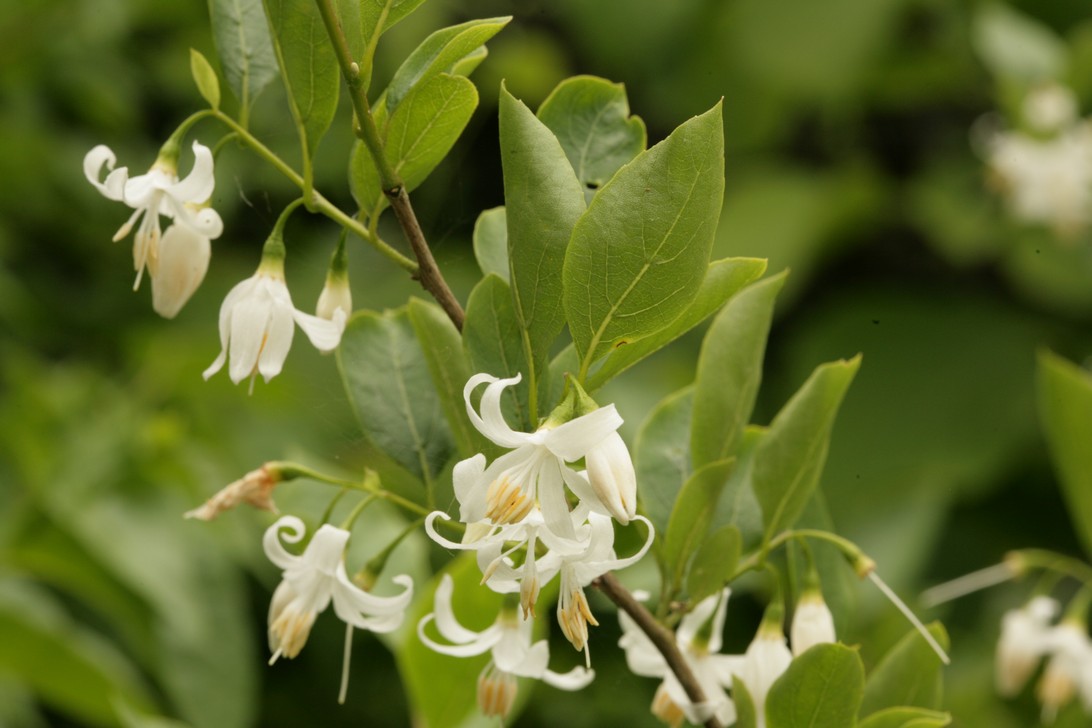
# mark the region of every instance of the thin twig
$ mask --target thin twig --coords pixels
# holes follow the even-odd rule
[[[384,194],[390,203],[418,262],[419,269],[414,276],[442,307],[457,329],[461,331],[465,317],[463,309],[448,286],[433,257],[414,211],[403,182],[386,157],[378,130],[367,99],[359,66],[355,63],[331,0],[316,0],[352,100],[357,122],[354,126],[357,135],[368,149],[376,166]]]
[[[672,632],[661,625],[645,607],[617,579],[612,573],[608,572],[591,583],[629,615],[649,638],[661,654],[692,702],[698,704],[708,701],[705,694],[677,646]],[[703,723],[708,728],[721,728],[721,722],[713,715]]]

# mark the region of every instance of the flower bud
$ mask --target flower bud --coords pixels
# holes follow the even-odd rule
[[[589,482],[599,501],[616,520],[625,526],[636,514],[636,478],[633,463],[629,452],[623,440],[617,432],[612,432],[597,445],[588,451],[585,458]]]
[[[815,645],[836,642],[836,637],[833,616],[818,589],[811,589],[804,592],[797,604],[791,627],[791,639],[793,655],[797,657]]]
[[[173,319],[200,285],[207,271],[211,253],[210,237],[188,226],[175,223],[167,229],[159,243],[156,261],[153,266],[149,259],[154,310],[164,318]]]
[[[324,287],[321,293],[316,306],[316,314],[319,318],[333,320],[335,311],[340,308],[348,315],[352,310],[352,299],[348,279],[344,277],[336,278],[332,276],[328,276]]]

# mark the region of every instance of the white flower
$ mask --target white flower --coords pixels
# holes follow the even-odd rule
[[[1001,632],[996,651],[995,673],[997,690],[1002,696],[1011,697],[1020,692],[1050,647],[1051,622],[1058,612],[1058,602],[1048,597],[1040,596],[1032,599],[1023,608],[1009,611],[1002,617]]]
[[[765,708],[766,698],[772,685],[788,668],[792,660],[792,655],[786,643],[786,639],[780,625],[780,619],[771,620],[765,619],[760,625],[756,636],[744,654],[743,661],[736,676],[745,686],[753,701],[756,713],[756,728],[765,728]]]
[[[636,510],[636,477],[630,453],[620,435],[613,431],[597,445],[589,449],[585,457],[588,480],[598,500],[615,519],[625,526],[634,517]]]
[[[393,581],[404,588],[401,594],[389,597],[377,596],[361,589],[352,583],[347,576],[343,556],[350,533],[325,523],[317,530],[301,555],[290,554],[281,543],[281,538],[290,543],[298,543],[305,534],[304,522],[293,516],[284,516],[266,530],[263,540],[264,552],[274,564],[283,569],[282,581],[275,590],[270,606],[268,620],[268,636],[272,665],[279,657],[294,658],[305,644],[316,616],[332,603],[336,616],[347,624],[346,651],[339,702],[344,702],[352,627],[386,634],[400,627],[412,597],[413,583],[409,575],[394,576]]]
[[[1059,710],[1063,708],[1080,692],[1085,711],[1092,712],[1092,647],[1084,626],[1070,621],[1065,621],[1049,630],[1046,636],[1047,648],[1051,655],[1037,688],[1037,696],[1042,705],[1042,721],[1048,724],[1054,722]]]
[[[566,464],[579,460],[616,430],[623,423],[613,404],[592,411],[555,427],[545,426],[532,433],[513,431],[505,421],[501,409],[501,397],[505,388],[520,382],[520,375],[510,379],[498,379],[485,373],[472,376],[463,389],[468,415],[476,428],[493,442],[512,451],[498,458],[484,470],[478,482],[471,486],[467,499],[462,501],[463,522],[470,523],[484,518],[501,525],[515,523],[525,518],[536,504],[540,507],[545,526],[561,538],[574,539],[573,527],[565,497],[564,484],[588,492],[587,484]],[[481,383],[488,383],[480,403],[481,415],[471,405],[471,394]]]
[[[229,292],[220,309],[219,321],[221,353],[203,375],[206,380],[221,369],[230,355],[229,377],[236,384],[249,377],[253,378],[260,373],[266,382],[281,372],[294,335],[294,323],[299,324],[314,346],[321,351],[330,351],[337,347],[346,322],[346,312],[335,310],[332,322],[297,310],[293,305],[280,262],[264,260],[255,275],[239,283]]]
[[[792,653],[795,657],[800,655],[814,645],[836,642],[836,637],[833,616],[818,589],[808,589],[801,597],[797,604],[793,617],[791,628]]]
[[[732,686],[733,674],[742,670],[742,656],[718,654],[722,646],[722,634],[730,589],[726,589],[699,602],[692,611],[683,617],[676,632],[676,643],[704,693],[705,703],[693,703],[658,650],[648,637],[626,613],[619,611],[619,618],[623,633],[618,645],[624,649],[627,665],[634,674],[663,679],[654,699],[652,710],[657,717],[673,726],[679,726],[684,715],[691,723],[700,724],[715,716],[725,726],[736,721],[735,705],[724,689]]]
[[[151,272],[153,300],[153,309],[162,316],[169,319],[174,318],[200,285],[207,271],[211,253],[210,237],[186,225],[174,223],[166,230],[159,244],[158,264]]]
[[[339,308],[347,315],[352,312],[352,299],[348,279],[344,276],[335,278],[328,276],[316,305],[316,315],[320,318],[332,320]]]
[[[515,697],[517,676],[541,680],[551,686],[566,690],[576,690],[584,687],[594,679],[594,672],[578,666],[563,674],[548,670],[549,650],[546,640],[533,642],[531,620],[522,618],[517,611],[501,611],[493,625],[481,632],[466,629],[455,618],[452,606],[453,581],[450,575],[444,574],[436,590],[434,612],[421,620],[417,630],[420,640],[436,652],[457,657],[466,657],[491,652],[491,660],[479,676],[478,695],[480,708],[487,715],[504,717],[510,709]],[[444,639],[453,644],[444,644],[434,641],[426,632],[427,625],[433,621]]]
[[[134,239],[134,266],[137,273],[134,289],[138,288],[145,266],[154,277],[159,265],[161,245],[160,214],[170,218],[208,240],[219,237],[223,228],[221,219],[214,209],[204,207],[214,189],[213,160],[211,150],[195,141],[193,147],[195,162],[189,176],[180,180],[177,173],[177,151],[164,150],[147,174],[129,178],[126,167],[115,169],[116,156],[108,147],[100,144],[88,152],[84,159],[84,170],[87,180],[109,199],[122,202],[135,210],[114,236],[115,241],[125,237],[142,217]],[[110,170],[105,179],[100,181],[101,170],[104,165]]]

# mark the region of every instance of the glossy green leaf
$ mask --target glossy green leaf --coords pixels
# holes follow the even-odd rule
[[[433,384],[425,355],[416,337],[407,312],[402,310],[381,314],[361,310],[351,317],[343,334],[338,352],[339,369],[355,413],[368,440],[394,461],[427,484],[431,483],[453,453],[452,436],[443,419],[443,408]]]
[[[634,462],[637,479],[639,500],[644,511],[652,522],[658,534],[665,534],[678,493],[692,472],[689,455],[689,429],[693,398],[693,387],[688,387],[664,398],[650,413],[638,431],[634,448]]]
[[[912,706],[935,710],[940,709],[943,686],[942,664],[934,651],[916,630],[911,629],[881,660],[870,674],[866,684],[861,713],[867,715],[886,708],[901,706]],[[948,648],[948,634],[938,621],[926,626],[944,650]]]
[[[0,589],[0,672],[17,675],[21,681],[31,686],[44,702],[81,723],[107,725],[114,722],[113,698],[117,697],[147,708],[153,704],[137,670],[110,643],[70,619],[51,595],[33,584],[5,578]]]
[[[750,426],[745,430],[744,435],[735,454],[736,464],[722,492],[713,517],[712,528],[716,529],[729,525],[736,527],[741,533],[744,550],[752,548],[760,542],[764,533],[762,511],[754,493],[752,482],[755,456],[758,446],[766,432],[765,428]]]
[[[1087,552],[1092,554],[1092,374],[1052,353],[1043,351],[1038,358],[1037,393],[1040,418],[1074,526]]]
[[[521,340],[519,323],[514,308],[509,286],[496,275],[487,275],[472,291],[467,303],[463,334],[463,339],[473,373],[484,372],[500,378],[507,378],[522,374],[523,380],[518,384],[506,389],[502,402],[502,410],[516,429],[532,430],[537,424],[530,421],[528,398],[527,364]]]
[[[388,86],[384,97],[385,109],[390,116],[408,95],[412,88],[441,73],[451,72],[457,63],[474,52],[504,27],[511,20],[509,16],[470,21],[436,31],[426,38],[400,66]]]
[[[666,328],[694,301],[706,272],[723,193],[723,136],[720,103],[713,109],[682,124],[667,139],[643,153],[617,173],[597,194],[586,212],[577,223],[565,258],[563,275],[566,318],[586,375],[590,363],[616,348]]]
[[[864,689],[864,666],[856,650],[840,644],[820,644],[795,657],[787,670],[771,687],[766,702],[766,723],[769,728],[849,728],[855,724]]]
[[[550,361],[549,369],[547,395],[543,402],[542,411],[549,411],[562,400],[567,382],[567,377],[574,375],[579,367],[579,361],[574,348],[570,343]]]
[[[221,97],[218,76],[205,56],[195,49],[190,48],[190,60],[191,74],[200,94],[209,104],[212,109],[218,109]]]
[[[400,176],[407,191],[415,190],[446,156],[463,131],[478,103],[477,89],[466,77],[440,74],[414,87],[390,118],[386,126],[385,156],[392,170]],[[362,142],[356,142],[353,150],[351,181],[353,194],[359,206],[368,213],[386,206],[386,200],[375,164],[370,152]]]
[[[416,715],[415,725],[426,725],[430,728],[443,728],[463,726],[466,720],[477,712],[477,677],[490,658],[488,651],[483,655],[461,658],[436,653],[415,637],[405,641],[396,654],[401,674],[410,698],[410,704]],[[502,596],[480,586],[481,575],[473,558],[464,557],[453,560],[446,571],[454,580],[452,606],[456,619],[467,628],[479,631],[488,628],[494,621],[502,602]],[[434,609],[434,597],[440,574],[425,586],[406,622],[415,625]],[[427,627],[427,634],[437,641],[443,641],[434,624]]]
[[[740,558],[742,547],[742,537],[738,528],[732,525],[728,525],[713,532],[700,545],[694,557],[687,575],[686,587],[689,600],[695,603],[718,592],[733,574]]]
[[[359,4],[359,14],[362,36],[366,40],[374,36],[377,32],[381,34],[387,31],[419,7],[426,0],[350,0]]]
[[[757,728],[757,711],[752,698],[744,683],[740,680],[733,681],[732,691],[732,695],[735,705],[737,716],[734,728]]]
[[[507,226],[508,257],[511,270],[511,284],[517,313],[532,362],[546,358],[553,342],[565,325],[562,301],[562,265],[573,227],[586,208],[582,189],[558,141],[550,130],[520,101],[516,99],[502,85],[499,103],[499,121]]]
[[[624,86],[593,76],[577,76],[562,81],[543,102],[538,111],[538,118],[555,134],[580,182],[585,188],[593,192],[605,185],[618,169],[644,151],[647,139],[645,125],[639,117],[629,115],[629,107]]]
[[[505,207],[501,206],[482,211],[475,223],[473,234],[473,246],[476,260],[483,275],[493,274],[502,278],[506,283],[510,283],[510,269],[508,259],[507,226]]]
[[[900,706],[882,710],[872,714],[858,723],[858,728],[941,728],[951,724],[951,714],[913,707]]]
[[[673,321],[664,329],[611,351],[601,364],[588,378],[586,388],[589,392],[597,389],[615,376],[678,338],[702,322],[747,284],[760,277],[766,269],[766,260],[751,258],[728,258],[714,261],[710,264],[694,301]]]
[[[1047,26],[1003,3],[985,3],[977,8],[973,26],[973,42],[978,53],[985,65],[997,76],[1027,82],[1039,82],[1059,78],[1065,69],[1067,51],[1065,42]]]
[[[226,80],[239,102],[244,120],[257,96],[279,73],[268,22],[262,0],[208,0],[214,41]]]
[[[734,296],[714,319],[704,339],[697,367],[691,441],[691,455],[695,468],[733,454],[750,419],[761,381],[763,360],[776,297],[786,279],[787,271],[750,286]]]
[[[317,5],[311,0],[265,0],[273,35],[274,47],[288,94],[290,108],[301,138],[306,168],[321,138],[329,128],[337,109],[340,80],[340,72],[334,52]]]
[[[681,587],[690,561],[694,554],[703,544],[714,512],[715,506],[735,464],[734,458],[708,464],[693,473],[680,490],[671,513],[664,539],[663,555],[665,571],[669,578],[669,595],[672,599]]]
[[[827,453],[831,429],[840,404],[860,364],[859,357],[821,365],[775,417],[756,452],[752,478],[755,494],[762,508],[767,538],[792,525],[803,510],[818,484]]]
[[[446,315],[436,304],[411,296],[407,309],[410,320],[425,358],[448,425],[460,452],[467,455],[481,451],[485,445],[484,438],[471,423],[466,412],[463,390],[472,373],[460,334]]]

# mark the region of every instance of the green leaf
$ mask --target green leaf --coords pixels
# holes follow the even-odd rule
[[[737,462],[717,504],[712,523],[712,528],[720,528],[726,525],[735,526],[741,532],[743,547],[746,551],[760,542],[764,533],[762,511],[754,493],[752,482],[756,450],[768,430],[757,426],[751,426],[746,429],[735,455]]]
[[[734,573],[742,550],[742,539],[739,529],[731,524],[713,532],[699,547],[691,564],[686,583],[688,599],[695,603],[718,592]]]
[[[870,715],[858,724],[858,728],[943,728],[951,723],[951,714],[913,707],[900,706],[879,711]]]
[[[695,401],[691,431],[691,455],[695,467],[724,458],[734,453],[749,421],[761,381],[764,354],[776,297],[785,281],[787,271],[750,286],[733,297],[713,321],[704,339],[698,362],[695,386]]]
[[[481,451],[487,442],[471,423],[467,415],[463,395],[463,388],[472,374],[460,334],[446,315],[436,304],[411,297],[407,307],[409,318],[421,347],[449,427],[455,442],[461,452],[467,455]]]
[[[768,728],[848,728],[855,724],[864,689],[864,667],[856,650],[839,644],[820,644],[795,657],[787,670],[771,687],[766,702],[766,716]]]
[[[426,0],[350,0],[359,4],[359,13],[362,36],[367,40],[377,33],[381,34],[389,30],[396,24],[419,7]]]
[[[852,359],[821,365],[775,417],[756,452],[753,476],[754,492],[762,508],[767,540],[782,529],[791,527],[806,505],[817,485],[827,453],[831,428],[843,397],[859,366],[861,360],[858,355]]]
[[[245,119],[256,97],[278,74],[278,65],[262,0],[208,0],[214,41],[227,82],[240,104],[242,118]]]
[[[416,638],[405,640],[395,655],[410,698],[410,704],[416,715],[413,724],[439,728],[462,726],[465,720],[477,711],[476,695],[477,678],[489,659],[488,653],[463,659],[434,652]],[[468,629],[484,630],[492,624],[502,603],[502,596],[480,586],[481,577],[474,559],[465,556],[454,560],[446,570],[454,580],[452,606],[456,619]],[[441,577],[438,573],[436,578],[426,586],[406,622],[415,625],[434,609],[434,596]],[[442,641],[434,625],[427,627],[428,634],[438,641]]]
[[[538,425],[530,421],[528,398],[527,366],[520,335],[520,330],[509,286],[496,275],[487,275],[472,291],[467,303],[463,334],[463,342],[469,356],[472,371],[487,373],[500,378],[509,378],[521,373],[524,378],[518,385],[507,388],[502,399],[502,410],[509,418],[509,422],[519,423],[517,429],[533,429]]]
[[[736,706],[737,718],[733,728],[757,728],[757,712],[752,698],[744,683],[740,680],[734,680],[732,687],[732,697]]]
[[[933,650],[918,632],[912,629],[887,653],[871,673],[866,684],[861,714],[871,714],[886,708],[900,706],[914,706],[934,710],[940,709],[943,685],[942,664]],[[948,636],[943,626],[938,621],[926,626],[944,650],[948,648]]]
[[[746,285],[761,276],[766,269],[766,261],[762,259],[746,258],[727,258],[711,262],[694,301],[673,321],[664,329],[611,351],[605,360],[588,378],[586,389],[590,391],[597,389],[612,378],[686,333],[703,321]]]
[[[463,131],[478,103],[477,89],[466,77],[440,74],[413,88],[388,121],[384,154],[393,171],[400,176],[407,191],[415,190],[445,157]],[[371,152],[360,141],[354,147],[352,162],[352,190],[359,206],[368,213],[386,206],[386,200]]]
[[[499,206],[482,212],[476,221],[473,232],[473,246],[476,259],[483,275],[493,274],[502,278],[506,283],[510,283],[510,269],[508,259],[507,226],[505,207]]]
[[[663,553],[665,572],[669,577],[669,598],[674,598],[682,584],[691,558],[695,552],[703,543],[712,518],[715,506],[735,464],[735,459],[728,459],[709,464],[695,471],[680,490],[670,517],[664,539]]]
[[[555,134],[580,182],[583,186],[593,192],[605,185],[618,169],[630,161],[645,149],[647,135],[644,123],[639,117],[629,115],[629,107],[624,86],[593,76],[577,76],[562,81],[543,102],[538,111],[538,118]]]
[[[274,47],[288,94],[290,108],[301,138],[305,167],[309,167],[310,161],[321,138],[329,128],[337,108],[340,80],[338,63],[322,19],[314,0],[265,0],[274,39]]]
[[[207,101],[212,109],[218,109],[221,97],[218,76],[205,56],[195,49],[190,48],[190,62],[192,76],[201,96]]]
[[[975,48],[985,65],[996,75],[1002,78],[1028,82],[1037,82],[1059,78],[1065,70],[1067,59],[1067,48],[1065,42],[1047,26],[1005,4],[996,2],[981,4],[975,17],[972,30],[972,38]]]
[[[689,456],[689,426],[692,412],[693,388],[688,387],[666,397],[650,413],[638,431],[634,448],[634,460],[640,503],[659,534],[665,534],[678,493],[692,473]]]
[[[558,141],[550,130],[521,102],[515,99],[502,85],[499,103],[499,125],[506,208],[508,252],[514,301],[532,363],[547,358],[552,343],[566,324],[562,304],[562,265],[573,227],[586,209],[582,189]]]
[[[71,619],[50,594],[31,583],[5,578],[0,589],[0,672],[17,675],[20,681],[31,686],[44,702],[84,723],[107,725],[114,724],[113,700],[117,697],[148,709],[152,703],[136,669],[108,642]]]
[[[451,72],[457,63],[475,51],[495,35],[511,20],[509,16],[470,21],[436,31],[426,38],[401,65],[393,77],[385,93],[385,110],[391,115],[408,95],[411,89],[437,75]]]
[[[1092,374],[1052,353],[1043,351],[1038,357],[1037,394],[1040,418],[1046,438],[1074,526],[1087,552],[1092,554]]]
[[[573,231],[563,269],[565,312],[576,348],[582,359],[582,379],[591,363],[611,350],[666,328],[694,301],[706,272],[723,193],[723,136],[720,103],[713,109],[680,125],[667,139],[643,153],[617,173],[597,194]]]
[[[351,402],[366,437],[394,461],[428,485],[433,481],[453,452],[452,436],[444,422],[440,399],[432,383],[425,355],[415,336],[407,310],[401,309],[381,314],[361,310],[351,317],[343,334],[338,352],[338,366]]]

